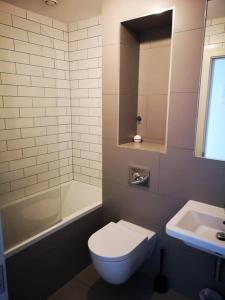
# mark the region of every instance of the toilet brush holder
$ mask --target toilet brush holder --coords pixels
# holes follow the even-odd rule
[[[155,277],[154,282],[154,291],[155,291],[162,294],[167,292],[169,288],[169,284],[168,279],[163,273],[164,263],[165,254],[165,250],[163,249],[161,249],[160,252],[160,270],[159,274]]]

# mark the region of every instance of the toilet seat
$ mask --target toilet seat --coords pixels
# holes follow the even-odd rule
[[[135,250],[140,247],[144,246],[144,244],[148,242],[148,235],[143,232],[136,232],[126,227],[122,226],[118,223],[111,222],[96,232],[89,238],[88,243],[89,248],[91,252],[100,260],[109,261],[107,262],[120,261],[125,260],[132,256]]]

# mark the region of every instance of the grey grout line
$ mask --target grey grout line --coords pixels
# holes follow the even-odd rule
[[[34,103],[33,98],[35,97],[34,95],[28,96],[27,95],[23,96],[18,96],[18,92],[17,91],[17,96],[4,95],[5,99],[7,99],[7,97],[13,97],[16,99],[21,97],[28,98],[32,97],[32,108],[35,109],[42,108],[40,107],[34,107]],[[70,77],[65,78],[66,75],[67,77],[67,72],[73,71],[71,70],[75,68],[69,68],[69,70],[59,69],[62,70],[63,70],[64,74],[63,79],[62,77],[58,77],[58,78],[69,82],[70,85],[71,79]],[[35,118],[47,118],[56,117],[58,120],[59,116],[58,115],[54,116],[46,116],[46,112],[45,112],[44,116],[34,116],[32,117],[33,121],[34,122]],[[26,86],[27,87],[36,87],[41,89],[45,91],[48,89],[54,89],[54,87],[43,87],[39,85],[40,86],[33,86],[31,84]],[[69,146],[65,149],[69,149],[72,151],[77,148],[74,148],[73,139],[69,139],[71,140],[69,141],[65,143],[68,143],[71,141],[71,146],[67,145]],[[65,96],[66,98],[67,99],[70,98],[70,107],[74,107],[71,104],[72,99],[75,99],[75,97],[72,97],[71,92],[73,89],[70,88],[70,97],[67,98],[66,95],[66,93],[63,97]],[[18,52],[24,53],[29,55],[29,58],[31,57],[30,55],[35,55],[40,57],[45,57],[47,56],[34,54],[33,53],[29,53],[29,54],[25,52],[17,51]],[[42,72],[42,76],[35,76],[38,77],[43,77],[44,66],[39,66],[33,65],[36,67],[40,68],[41,72]],[[89,95],[89,97],[92,90],[96,90],[98,89],[97,85],[96,88],[91,88],[93,89],[87,88],[83,88],[88,90]],[[65,133],[71,132],[72,134],[72,127],[73,123],[72,122],[68,125],[70,126],[70,130],[67,129]],[[84,59],[84,60],[90,61],[93,59],[97,59],[99,63],[101,58],[97,57],[92,58]],[[43,96],[39,97],[40,98],[55,98],[55,95],[46,97],[45,93]],[[90,152],[90,145],[91,145],[90,141],[84,142],[81,141],[81,143],[85,143],[87,144],[89,149],[88,149]],[[16,72],[17,74],[18,72],[17,68],[18,64],[22,64],[23,63],[13,62],[16,68]],[[93,177],[85,174],[85,178],[88,178],[89,182],[91,182],[91,178]],[[73,158],[73,156],[69,156],[68,158],[61,158],[63,159],[67,159],[67,164],[69,164],[69,162],[68,160]],[[88,127],[95,127],[99,128],[98,127],[97,123],[96,125],[87,124]],[[22,74],[20,75],[26,76],[26,75],[30,77],[31,80],[33,76],[34,75],[28,74]],[[34,137],[35,145],[35,147],[41,147],[42,145],[38,146],[36,144],[36,140],[38,136],[36,137]],[[68,115],[69,111],[66,112],[68,113],[63,117],[75,117],[72,115]],[[49,125],[45,126],[38,126],[41,127],[46,127],[46,131],[50,126],[56,126],[54,125]],[[84,80],[89,79],[95,79],[99,78],[99,76],[97,77],[89,78],[89,75],[88,78],[84,78]],[[92,98],[100,101],[101,97],[101,96],[97,97],[92,97]],[[94,169],[97,175],[97,172],[100,176],[101,171],[99,170]],[[48,58],[53,59],[55,64],[57,61],[57,59],[51,57],[47,57]],[[47,147],[47,153],[49,153],[49,149],[48,151],[50,145],[46,144],[48,145],[43,145]],[[98,152],[100,151],[91,151],[93,152],[100,156],[101,154]],[[90,161],[94,161],[96,160],[90,159],[89,157],[87,160],[90,165]],[[19,113],[21,113],[22,109],[26,107],[19,107]],[[90,47],[92,48],[83,49],[87,51],[89,50],[87,49],[93,49],[98,47]],[[80,106],[78,103],[78,107],[82,107],[82,99],[79,100],[81,101]],[[64,58],[65,58],[65,54],[68,53],[60,49],[64,54]],[[85,68],[86,70],[93,69],[98,69],[96,68],[92,68],[88,67],[90,68]],[[50,168],[50,163],[52,162],[47,162],[48,168]],[[67,89],[61,88],[59,89],[64,90],[64,94],[65,93]],[[58,156],[58,160],[59,158],[60,151],[57,151]],[[99,116],[90,116],[90,117],[99,118]],[[47,130],[46,133],[46,135],[40,136],[49,136]],[[73,167],[75,166],[71,160],[71,162],[72,165],[69,165]],[[101,135],[95,134],[95,136],[99,136],[100,139],[101,137]],[[44,109],[47,110],[48,107],[43,106]],[[42,48],[42,52],[45,46],[40,46]],[[66,60],[61,60],[61,61],[65,62],[69,62]],[[5,108],[5,106],[4,99],[3,97],[3,103]],[[14,130],[14,128],[10,129],[4,129],[7,130]],[[58,133],[57,136],[58,136],[64,133]],[[55,68],[50,68],[53,70],[58,70]],[[36,161],[38,156],[34,156]],[[88,110],[88,106],[87,105],[83,106],[86,107]],[[95,105],[93,108],[93,109],[97,109]],[[31,116],[27,116],[23,118],[28,118]],[[21,131],[24,129],[22,128],[18,129]],[[86,134],[93,135],[90,132]],[[50,180],[48,180],[48,184],[50,185]],[[74,62],[78,62],[81,60],[78,60]],[[51,75],[49,78],[53,79]],[[31,147],[26,147],[23,149],[29,148]],[[63,107],[65,108],[68,110],[68,108],[67,107]],[[61,98],[61,96],[56,97],[59,98]],[[7,162],[7,165],[9,165],[9,162]],[[70,174],[72,177],[72,174],[71,173],[67,173]],[[15,74],[15,72],[13,73],[10,74]],[[56,80],[58,79],[56,78],[54,78]],[[14,85],[12,84],[12,86],[16,86]],[[97,180],[99,177],[98,175]],[[13,39],[12,39],[13,41],[15,40]],[[28,107],[29,109],[31,108],[29,107]],[[33,124],[34,127],[34,123],[33,122]],[[83,126],[82,123],[81,126]],[[99,145],[99,143],[96,144]],[[97,162],[99,162],[100,161],[96,161]],[[73,170],[72,170],[73,172],[75,171]],[[38,176],[38,175],[39,174],[35,175]],[[15,49],[15,44],[14,47]],[[83,70],[85,69],[80,69]],[[37,165],[37,160],[36,163]]]
[[[41,36],[48,37],[49,39],[53,39],[53,43],[54,41],[55,40],[65,42],[64,39],[64,32],[68,33],[67,32],[59,29],[54,28],[44,24],[39,23],[35,21],[30,20],[17,16],[14,15],[9,13],[11,16],[12,17],[14,16],[20,18],[24,20],[30,21],[40,25],[40,32],[38,32],[30,30],[15,26],[13,23],[13,21],[11,25],[5,24],[0,22],[0,24],[5,26],[14,28],[18,29],[27,33],[27,37],[29,41],[29,38],[28,33],[32,33]],[[54,30],[58,30],[58,31],[62,32],[63,36],[63,39],[55,37],[54,37],[50,35],[43,34],[41,26],[45,26]],[[22,41],[24,41],[23,39]]]

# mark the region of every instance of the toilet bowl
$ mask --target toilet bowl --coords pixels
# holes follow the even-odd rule
[[[155,242],[155,232],[125,221],[121,220],[117,223],[111,222],[93,234],[88,241],[88,245],[92,261],[97,271],[102,278],[109,283],[114,284],[121,284],[125,282],[138,268],[142,264],[146,258],[150,256],[153,250]]]

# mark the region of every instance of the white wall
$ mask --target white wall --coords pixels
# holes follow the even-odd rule
[[[78,81],[71,79],[72,88],[70,97],[70,64],[73,71],[77,62],[74,58],[75,52],[71,51],[69,63],[68,49],[69,45],[67,24],[19,8],[0,1],[0,74],[1,78],[0,93],[0,186],[1,205],[5,203],[73,179],[72,145],[77,156],[80,149],[79,139],[75,136],[72,144],[71,126],[71,100],[74,107],[73,132],[76,132],[76,116],[80,117],[80,113],[75,113],[75,109],[82,106],[80,98],[75,96],[77,85],[89,84],[89,81]],[[89,95],[83,99],[89,114],[86,118],[97,118],[96,126],[90,126],[88,119],[87,123],[90,128],[88,135],[79,137],[83,139],[91,139],[83,141],[88,147],[87,152],[80,151],[80,156],[90,155],[86,161],[87,165],[83,168],[79,165],[74,166],[76,179],[88,182],[95,185],[100,185],[100,151],[100,126],[101,88],[92,89],[87,87]],[[90,73],[102,71],[100,69],[92,70],[87,60],[85,70]],[[94,55],[95,49],[85,49],[90,55]],[[79,24],[90,24],[91,20],[79,22]],[[98,72],[98,80],[100,85],[101,74]],[[96,153],[98,159],[90,157]],[[89,33],[96,28],[91,26]],[[72,39],[69,48],[73,49]],[[86,63],[79,61],[80,66]],[[76,34],[72,31],[69,36]],[[85,43],[78,41],[77,44]],[[74,28],[75,24],[69,27]],[[98,101],[98,106],[94,105]]]
[[[206,23],[205,38],[205,50],[209,51],[216,48],[220,49],[224,48],[225,44],[225,40],[224,35],[225,37],[225,17],[221,18],[207,19]]]
[[[102,109],[102,53],[101,20],[99,17],[81,21],[69,25],[69,52],[70,68],[71,90],[72,122],[73,144],[74,178],[77,180],[99,186],[101,186],[101,173],[102,165],[101,161],[102,143],[102,131],[101,127]]]

